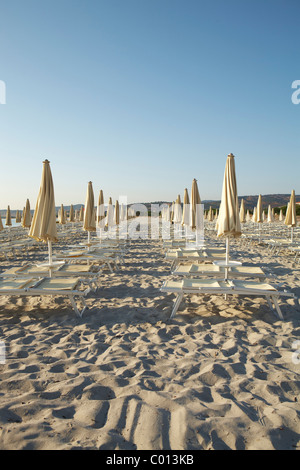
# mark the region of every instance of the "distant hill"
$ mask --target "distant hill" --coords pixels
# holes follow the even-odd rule
[[[286,206],[290,199],[291,194],[269,194],[267,195],[262,195],[262,205],[263,209],[267,209],[269,204],[270,204],[272,208]],[[244,203],[245,209],[252,211],[257,204],[258,199],[258,195],[251,195],[247,196],[240,196],[238,199],[240,204],[242,199],[244,199]],[[221,200],[203,200],[201,201],[204,205],[204,209],[207,210],[210,206],[214,209],[218,209],[220,205]],[[172,204],[172,201],[155,201],[157,202],[143,203],[150,209],[151,204],[158,204],[160,205],[164,203]],[[300,202],[300,195],[296,195],[296,202]]]
[[[269,204],[270,204],[272,208],[286,206],[290,199],[290,194],[268,194],[266,195],[262,195],[262,205],[263,209],[267,209]],[[239,205],[244,198],[245,209],[252,211],[255,206],[257,205],[258,195],[250,195],[246,196],[239,196]],[[202,202],[206,211],[210,206],[214,209],[218,209],[220,205],[220,200],[203,200]],[[152,204],[157,204],[161,205],[165,203],[172,204],[172,201],[154,201],[156,202],[143,203],[149,210]],[[74,210],[79,210],[84,203],[82,204],[74,204],[73,206]],[[1,216],[5,217],[7,208],[1,210]],[[11,210],[11,216],[14,218],[16,214],[16,210]],[[296,195],[296,202],[300,202],[300,195]],[[70,206],[64,206],[64,208],[67,212],[70,210]],[[57,213],[61,206],[56,206],[56,211]],[[32,208],[31,213],[33,214],[35,208]]]
[[[263,209],[267,209],[270,204],[272,208],[278,207],[282,207],[287,205],[290,199],[291,194],[268,194],[266,195],[261,195],[262,199],[262,205]],[[242,198],[244,201],[244,205],[246,210],[251,210],[257,205],[258,197],[260,195],[251,195],[247,196],[242,196],[238,198],[240,205]],[[205,206],[205,210],[211,206],[213,208],[218,208],[220,204],[220,201],[205,200],[201,202],[203,202]],[[296,202],[300,202],[300,195],[296,195]]]

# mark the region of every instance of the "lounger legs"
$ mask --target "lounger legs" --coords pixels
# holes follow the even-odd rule
[[[172,319],[175,315],[178,310],[178,309],[183,298],[183,294],[179,294],[176,299],[174,303],[173,309],[171,315],[170,314],[170,319]]]
[[[173,260],[172,265],[171,263],[170,271],[172,272],[174,269],[177,263],[176,260]]]
[[[282,320],[284,320],[282,313],[277,300],[275,297],[276,296],[271,296],[271,298],[274,304],[276,313],[277,313],[278,317]],[[271,302],[270,297],[266,297],[267,299],[267,301],[271,310],[274,312],[274,309]]]
[[[276,298],[273,296],[272,295],[272,299],[275,306],[276,312],[277,310],[278,315],[281,320],[284,320],[282,313]]]
[[[83,305],[83,309],[80,311],[77,306],[75,300],[73,296],[71,296],[69,297],[74,310],[75,310],[76,314],[80,317],[82,317],[83,314],[87,308],[87,305],[84,298],[82,296],[81,298]]]

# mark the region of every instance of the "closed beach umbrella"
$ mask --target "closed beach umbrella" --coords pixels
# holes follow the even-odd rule
[[[201,205],[201,201],[198,187],[196,179],[194,177],[192,184],[191,192],[190,217],[190,226],[192,230],[196,231],[196,245],[198,246],[200,243],[200,235],[202,230],[204,229],[203,224],[204,223],[203,216],[203,206]]]
[[[210,206],[208,213],[208,221],[213,221],[214,216],[213,218],[213,216],[212,207]]]
[[[29,228],[31,225],[32,219],[31,221],[30,203],[28,198],[26,201],[25,209],[22,222],[22,226],[25,228]]]
[[[182,222],[180,223],[186,227],[188,227],[190,223],[190,202],[187,188],[185,188],[184,193],[183,207],[182,218]]]
[[[83,229],[88,232],[88,245],[90,245],[90,236],[91,232],[95,232],[96,230],[95,212],[94,209],[94,193],[93,188],[91,180],[88,184],[86,196],[83,225]]]
[[[279,221],[283,221],[284,220],[283,213],[282,209],[280,209],[279,217]]]
[[[178,195],[174,205],[174,210],[173,221],[175,225],[176,235],[177,236],[181,236],[181,232],[182,212],[181,199],[180,195]]]
[[[247,210],[246,217],[246,222],[250,222],[251,220],[251,218],[249,210]]]
[[[173,200],[171,208],[170,220],[172,224],[173,223],[174,215],[174,209],[175,203]]]
[[[229,154],[227,158],[225,169],[221,201],[218,222],[218,226],[217,237],[226,237],[226,266],[229,262],[229,238],[233,237],[236,238],[241,236],[241,230],[239,213],[238,196],[236,179],[234,154]],[[225,278],[227,278],[227,269],[226,274]]]
[[[61,204],[61,207],[59,213],[59,223],[63,225],[66,224],[66,216],[63,204]]]
[[[2,221],[1,214],[0,215],[0,231],[2,231],[4,229]]]
[[[270,223],[274,221],[273,213],[271,207],[270,203],[268,206],[268,212],[267,221]]]
[[[240,221],[241,223],[245,223],[246,222],[245,211],[244,203],[244,199],[242,199],[241,202],[240,211],[239,216],[240,214]]]
[[[46,159],[43,163],[43,168],[41,182],[38,196],[32,221],[31,227],[28,235],[38,241],[48,243],[49,265],[50,267],[52,264],[52,242],[56,242],[58,239],[57,235],[56,218],[54,192],[52,176],[49,161]]]
[[[121,203],[120,208],[120,221],[123,222],[127,220],[127,214],[126,205],[123,203]]]
[[[257,212],[256,217],[257,215],[256,221],[257,223],[261,223],[263,222],[262,215],[262,199],[261,195],[259,195],[257,205]]]
[[[285,219],[284,224],[291,227],[291,241],[293,241],[293,229],[297,224],[296,211],[295,194],[295,190],[293,190],[291,194],[289,203],[288,205]]]
[[[170,206],[168,203],[167,206],[165,214],[165,220],[168,222],[170,222],[171,213],[170,212]]]
[[[97,214],[97,224],[100,229],[103,229],[105,226],[105,214],[104,199],[103,192],[104,191],[100,190],[98,199]]]
[[[110,196],[107,208],[106,225],[108,227],[113,227],[114,225],[114,211],[112,203],[112,199]]]
[[[5,225],[10,227],[12,225],[11,216],[10,206],[8,206],[6,214],[6,220]]]
[[[84,221],[84,208],[85,207],[81,206],[79,214],[79,221],[82,222]]]
[[[256,210],[256,221],[259,225],[259,243],[261,240],[261,224],[263,221],[262,201],[262,199],[261,194],[260,196],[259,194]]]
[[[180,224],[182,220],[182,213],[181,202],[181,198],[179,194],[178,196],[175,203],[174,207],[174,211],[173,222],[176,224]]]
[[[69,217],[70,222],[73,222],[71,223],[75,222],[75,214],[73,205],[71,203]]]
[[[191,206],[190,223],[190,227],[194,230],[196,230],[200,228],[200,213],[199,209],[201,204],[201,201],[197,183],[197,179],[193,179],[191,191]]]
[[[252,221],[256,223],[257,221],[257,207],[255,206],[253,210],[253,212]]]
[[[120,214],[119,203],[117,199],[116,201],[114,211],[114,223],[115,225],[119,225],[120,221]]]
[[[17,210],[16,215],[16,223],[20,223],[21,221],[21,215],[19,210]]]

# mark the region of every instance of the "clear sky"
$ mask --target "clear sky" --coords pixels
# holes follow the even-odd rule
[[[106,201],[126,194],[129,202],[147,202],[161,200],[174,200],[186,187],[190,190],[193,178],[197,178],[201,199],[220,199],[227,154],[232,152],[236,157],[238,195],[300,192],[300,106],[292,103],[292,82],[300,79],[299,55],[300,37],[300,0],[1,0],[0,6],[0,79],[6,86],[6,104],[0,104],[0,157],[1,165],[0,208],[23,208],[27,197],[35,205],[40,183],[43,159],[50,159],[55,188],[55,205],[84,203],[88,181],[92,180],[96,199],[101,188]]]

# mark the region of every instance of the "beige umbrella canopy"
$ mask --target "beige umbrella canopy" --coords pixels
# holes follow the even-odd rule
[[[121,203],[120,210],[120,221],[123,222],[127,220],[127,206],[123,203]]]
[[[294,227],[297,225],[296,211],[295,196],[295,190],[293,190],[291,194],[289,203],[288,205],[285,219],[284,224],[289,226]]]
[[[59,223],[63,225],[66,224],[66,216],[63,204],[61,204],[61,207],[59,213]]]
[[[84,210],[83,206],[81,206],[79,216],[79,221],[82,222],[84,221]]]
[[[186,227],[188,227],[190,223],[190,203],[189,196],[187,188],[185,188],[184,193],[183,207],[182,216],[182,222],[180,223]]]
[[[208,221],[213,221],[214,218],[213,215],[212,207],[210,205],[210,208],[209,208],[207,217]]]
[[[253,210],[253,212],[252,221],[256,223],[257,221],[257,207],[255,206]]]
[[[75,214],[73,204],[71,204],[70,209],[69,218],[70,222],[73,222],[71,223],[75,222]]]
[[[190,225],[193,230],[195,230],[200,227],[199,226],[200,221],[199,218],[199,206],[201,205],[201,201],[196,178],[194,179],[192,183],[191,194],[191,210]]]
[[[223,183],[223,188],[219,215],[218,232],[218,237],[232,237],[236,238],[241,236],[241,230],[239,212],[237,188],[235,169],[234,154],[229,154],[227,158]]]
[[[17,209],[16,216],[16,223],[21,223],[22,220],[20,211],[18,210]]]
[[[86,197],[84,215],[84,220],[83,227],[85,231],[88,231],[88,235],[90,236],[90,232],[95,232],[96,230],[95,214],[94,209],[94,194],[93,189],[92,182],[89,182],[88,184]]]
[[[173,223],[174,215],[174,210],[175,202],[173,201],[171,206],[171,210],[170,219],[171,223]]]
[[[174,205],[174,211],[173,220],[174,224],[181,224],[182,220],[182,214],[181,199],[180,195],[178,195]]]
[[[239,217],[240,215],[240,221],[241,223],[245,223],[246,222],[245,211],[244,203],[244,199],[242,199],[241,202]]]
[[[52,242],[56,242],[58,239],[57,235],[56,218],[55,204],[53,183],[49,160],[45,160],[43,163],[43,168],[41,182],[38,196],[32,221],[29,236],[39,241],[48,243],[49,263],[50,267],[52,264]]]
[[[23,216],[22,224],[23,228],[30,228],[32,220],[31,218],[30,205],[29,199],[26,200],[25,210]]]
[[[279,221],[283,221],[284,220],[283,213],[282,209],[280,209],[279,217]]]
[[[2,231],[4,229],[2,221],[1,214],[0,215],[0,231]]]
[[[10,206],[8,206],[6,214],[6,220],[5,225],[10,227],[12,225],[11,216]]]
[[[191,191],[190,224],[191,229],[196,232],[196,246],[203,244],[203,237],[201,240],[201,231],[204,229],[203,224],[203,206],[201,205],[201,201],[197,183],[197,179],[193,179]]]
[[[270,223],[274,222],[274,218],[271,206],[269,203],[268,208],[268,212],[267,221]]]
[[[229,238],[232,237],[236,238],[241,236],[241,230],[239,213],[238,196],[236,179],[234,154],[229,154],[227,158],[225,169],[221,201],[218,222],[218,226],[217,237],[226,237],[226,265],[229,265]],[[227,271],[226,273],[226,279],[227,277]]]
[[[295,190],[292,190],[292,191],[289,203],[287,209],[286,216],[284,222],[284,224],[291,227],[291,241],[293,241],[293,229],[297,224],[296,209],[295,194]]]
[[[107,208],[106,222],[106,226],[108,227],[112,227],[115,225],[114,220],[114,211],[112,203],[112,199],[110,196]]]
[[[261,195],[259,195],[257,204],[256,221],[257,223],[261,223],[263,222],[262,207],[262,199]]]
[[[120,221],[120,214],[119,203],[117,199],[116,202],[114,212],[114,223],[115,225],[119,225]]]
[[[97,224],[101,230],[102,229],[105,227],[105,212],[104,201],[103,190],[100,190],[98,199],[97,214]]]

